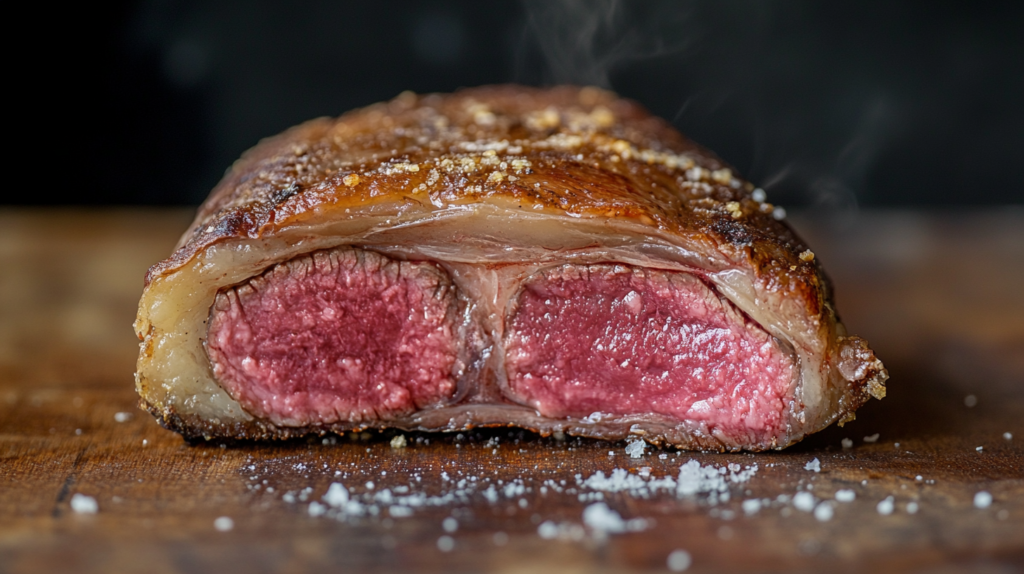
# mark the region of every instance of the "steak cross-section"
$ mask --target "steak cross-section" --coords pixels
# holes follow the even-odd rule
[[[732,439],[763,439],[778,435],[785,424],[787,397],[791,396],[796,370],[792,354],[786,352],[772,336],[741,314],[693,274],[637,268],[621,265],[601,264],[585,266],[567,265],[543,272],[527,282],[510,308],[505,342],[508,389],[519,399],[548,417],[587,417],[595,413],[623,415],[659,414]]]
[[[370,251],[345,248],[318,252],[278,264],[260,276],[218,294],[211,315],[207,346],[217,380],[247,411],[281,425],[327,424],[340,421],[370,422],[395,418],[450,398],[455,392],[459,351],[457,293],[448,276],[433,263],[398,261]]]

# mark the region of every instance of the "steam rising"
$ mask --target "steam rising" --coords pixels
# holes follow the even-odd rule
[[[808,206],[819,216],[825,216],[841,227],[856,220],[859,194],[883,147],[894,137],[896,110],[884,93],[869,95],[856,109],[841,100],[833,105],[856,118],[844,143],[816,140],[796,134],[790,146],[779,145],[789,133],[786,125],[775,120],[776,108],[762,109],[758,104],[771,98],[771,58],[762,58],[758,67],[750,67],[751,52],[760,46],[759,36],[771,33],[773,17],[785,10],[754,2],[738,11],[726,7],[719,10],[689,0],[630,2],[619,0],[523,0],[528,22],[528,31],[543,57],[546,69],[545,84],[594,85],[612,89],[611,74],[624,66],[660,56],[671,56],[657,74],[690,73],[688,87],[675,95],[679,101],[673,112],[661,113],[687,133],[692,126],[707,128],[709,117],[723,115],[734,121],[715,122],[714,133],[727,142],[752,138],[753,162],[740,171],[769,193],[769,199],[780,194],[790,201]],[[713,60],[733,76],[723,84],[723,75],[694,64],[697,50],[720,50],[723,42],[732,43],[731,60]],[[708,142],[724,153],[729,150],[718,147],[713,136]],[[729,16],[728,24],[723,26],[722,13]],[[763,130],[772,130],[769,138]]]
[[[619,64],[666,54],[680,50],[684,45],[680,42],[667,42],[659,27],[685,15],[688,2],[673,3],[629,4],[620,0],[524,0],[530,28],[545,58],[548,69],[548,81],[557,84],[593,85],[610,88],[609,73]]]

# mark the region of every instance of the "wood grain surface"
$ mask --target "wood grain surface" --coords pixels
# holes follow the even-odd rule
[[[686,550],[689,572],[770,571],[929,571],[1021,572],[1024,563],[1024,211],[962,213],[868,212],[827,219],[805,214],[794,219],[836,283],[839,310],[851,331],[867,338],[891,371],[888,398],[868,403],[845,428],[832,427],[785,451],[765,454],[706,454],[650,449],[640,458],[629,458],[622,443],[539,437],[510,428],[451,435],[403,435],[408,446],[393,449],[391,433],[266,444],[187,444],[137,409],[132,377],[138,347],[131,328],[145,267],[166,256],[193,214],[180,210],[62,211],[0,210],[0,572],[286,572],[327,571],[578,572],[669,571],[671,552]],[[577,485],[577,478],[618,469],[674,477],[690,459],[714,468],[758,466],[749,481],[730,485],[730,501],[714,504],[704,495],[680,497],[674,493],[598,492]],[[407,487],[423,501],[408,517],[378,499],[376,516],[333,511],[312,517],[331,483],[338,481],[358,500]],[[584,525],[584,509],[601,501],[624,519],[645,519],[638,532],[610,533]],[[803,490],[832,513],[802,511],[785,499]],[[96,500],[97,513],[76,512],[71,506],[76,494]],[[980,509],[974,502],[978,491],[991,493],[992,505]],[[854,502],[834,502],[839,489],[854,490]],[[892,496],[892,514],[879,513],[879,503]],[[233,528],[218,531],[215,520],[230,517]],[[820,473],[804,468],[816,457]]]

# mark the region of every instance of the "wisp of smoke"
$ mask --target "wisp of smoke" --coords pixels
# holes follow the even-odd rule
[[[643,5],[644,11],[637,9],[638,4],[632,4],[619,0],[524,0],[530,28],[546,60],[549,82],[610,87],[609,75],[614,67],[624,62],[654,57],[681,50],[686,41],[668,42],[659,27],[685,16],[688,2],[652,3]]]

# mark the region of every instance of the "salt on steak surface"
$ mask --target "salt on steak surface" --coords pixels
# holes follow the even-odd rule
[[[174,252],[149,270],[134,329],[141,342],[135,382],[143,405],[164,425],[191,439],[271,439],[369,428],[445,431],[499,425],[617,440],[633,435],[681,448],[733,450],[780,449],[837,421],[843,424],[871,397],[883,398],[888,373],[865,341],[848,333],[837,317],[830,283],[813,251],[786,224],[781,210],[721,160],[636,104],[596,88],[492,86],[446,94],[408,94],[340,116],[313,120],[262,142],[238,160],[203,205]]]

